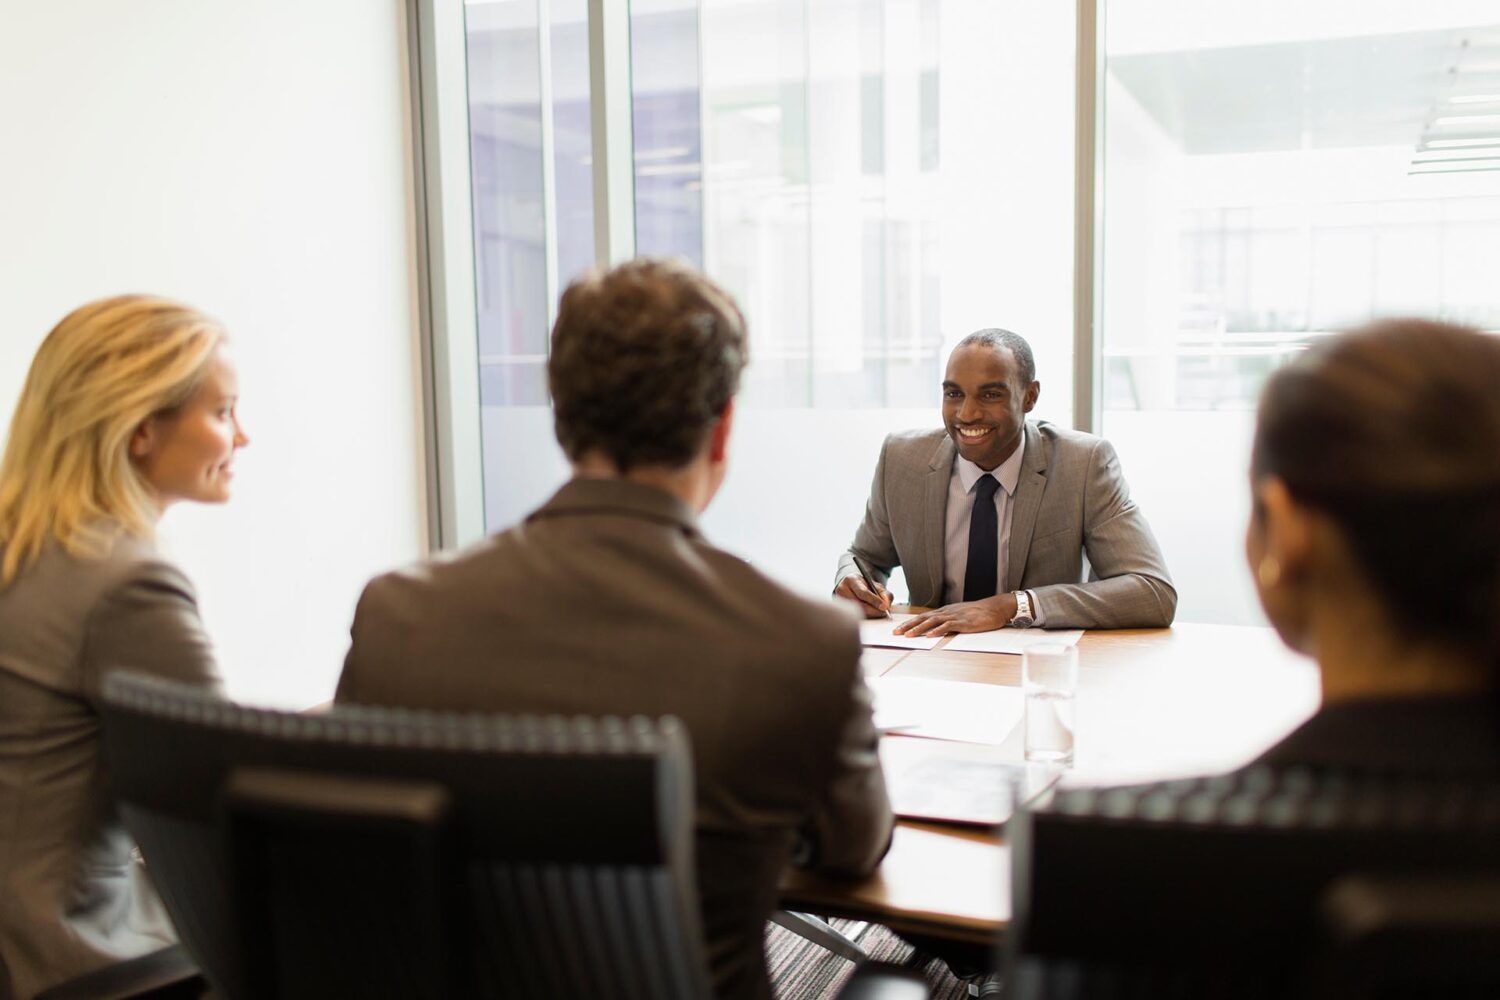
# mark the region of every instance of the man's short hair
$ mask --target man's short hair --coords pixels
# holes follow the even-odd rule
[[[571,283],[561,298],[547,369],[554,410],[556,435],[565,453],[574,461],[595,450],[608,456],[622,472],[641,466],[682,467],[694,458],[737,389],[748,355],[744,317],[730,295],[684,261],[640,257],[602,273],[593,270]]]
[[[961,348],[971,346],[983,346],[995,349],[1003,348],[1010,350],[1017,364],[1018,372],[1023,386],[1036,381],[1036,370],[1034,358],[1030,345],[1024,338],[1014,332],[998,328],[989,328],[979,330],[964,337],[955,347],[955,351]]]

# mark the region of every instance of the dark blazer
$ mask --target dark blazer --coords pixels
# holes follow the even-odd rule
[[[1260,757],[1255,763],[1277,766],[1304,766],[1316,769],[1377,771],[1392,774],[1448,776],[1500,776],[1500,703],[1488,697],[1429,697],[1351,700],[1328,705]]]
[[[888,847],[893,821],[876,752],[870,697],[859,667],[860,647],[852,611],[794,595],[703,539],[687,506],[664,492],[624,481],[575,479],[521,524],[454,555],[374,579],[359,602],[337,700],[406,707],[545,713],[675,715],[690,733],[697,785],[697,867],[710,966],[719,998],[770,997],[763,953],[764,923],[776,906],[778,875],[802,844],[816,868],[859,874],[873,869]]]
[[[1025,423],[1025,451],[1013,503],[1007,579],[999,582],[1004,590],[1030,589],[1045,609],[1048,628],[1118,628],[1170,626],[1178,599],[1157,543],[1143,514],[1131,499],[1114,450],[1106,440],[1039,421]],[[866,512],[849,550],[841,557],[834,584],[857,572],[852,556],[857,554],[884,580],[893,566],[902,565],[913,605],[934,607],[944,604],[944,537],[948,487],[957,448],[944,429],[897,433],[887,437],[878,460]]]
[[[175,942],[175,935],[108,796],[97,705],[103,676],[112,668],[126,668],[184,681],[217,685],[213,654],[199,620],[193,587],[179,570],[157,557],[148,541],[121,536],[104,559],[77,558],[50,544],[36,563],[0,593],[0,998],[26,998],[49,986]]]

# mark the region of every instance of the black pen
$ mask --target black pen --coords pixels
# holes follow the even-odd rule
[[[872,594],[879,596],[879,589],[877,585],[859,557],[851,553],[853,561],[865,584]],[[887,609],[883,614],[884,617],[889,619],[891,616]]]

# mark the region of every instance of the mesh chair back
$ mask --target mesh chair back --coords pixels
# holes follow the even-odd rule
[[[1324,933],[1312,963],[1309,994],[1352,1000],[1403,1000],[1410,997],[1437,998],[1500,997],[1500,874],[1470,874],[1463,876],[1349,876],[1334,882],[1321,898],[1319,909]]]
[[[185,686],[117,672],[105,683],[105,736],[117,797],[184,943],[223,993],[231,997],[466,995],[547,999],[572,993],[624,998],[700,998],[709,996],[692,869],[692,774],[685,732],[676,721],[504,717],[346,708],[316,717],[234,706]]]
[[[1222,996],[1287,995],[1319,935],[1318,900],[1329,884],[1344,874],[1464,873],[1500,870],[1500,783],[1255,768],[1225,776],[1102,790],[1061,792],[1046,809],[1019,813],[1006,830],[1011,843],[1013,912],[1007,959],[1022,997],[1157,995]]]

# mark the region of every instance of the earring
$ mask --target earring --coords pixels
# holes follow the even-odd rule
[[[1278,560],[1274,556],[1266,555],[1259,562],[1256,568],[1257,579],[1262,588],[1268,589],[1274,587],[1280,580],[1282,568]]]

